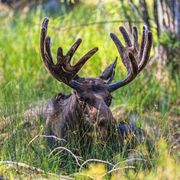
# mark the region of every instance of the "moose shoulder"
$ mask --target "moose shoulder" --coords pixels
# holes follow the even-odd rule
[[[144,27],[143,28],[142,38],[140,44],[138,41],[138,35],[137,28],[133,26],[132,33],[132,41],[124,27],[120,27],[119,29],[125,41],[125,47],[113,32],[110,35],[111,39],[114,41],[123,63],[127,70],[127,75],[125,79],[117,82],[112,83],[113,77],[114,77],[117,59],[105,69],[99,77],[95,78],[83,78],[78,76],[77,74],[82,67],[90,57],[94,55],[98,50],[98,48],[94,48],[85,54],[75,65],[71,65],[71,59],[77,49],[81,43],[81,39],[78,39],[65,55],[61,46],[57,51],[57,63],[54,63],[50,49],[51,41],[49,36],[47,36],[48,18],[45,18],[42,23],[40,45],[41,55],[45,66],[49,73],[57,80],[72,88],[72,95],[67,96],[60,94],[51,100],[52,104],[52,109],[46,118],[46,122],[50,135],[54,135],[60,138],[66,138],[71,131],[80,131],[83,123],[87,124],[90,133],[96,131],[98,135],[101,139],[106,139],[111,132],[111,128],[116,127],[116,122],[109,107],[111,104],[112,98],[111,93],[116,90],[130,83],[142,70],[146,65],[149,58],[152,41],[152,33]]]

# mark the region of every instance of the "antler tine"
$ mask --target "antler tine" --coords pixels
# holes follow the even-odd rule
[[[132,45],[132,43],[126,30],[123,26],[120,26],[119,29],[122,34],[124,39],[127,46],[131,47]]]
[[[138,72],[138,73],[142,71],[142,70],[146,65],[149,59],[151,47],[152,45],[152,34],[149,30],[147,37],[147,41],[143,52],[142,59],[139,65]]]
[[[64,56],[63,55],[63,51],[62,47],[59,47],[57,51],[57,64],[61,64],[63,61]]]
[[[41,54],[43,58],[44,59],[45,59],[44,46],[44,42],[46,37],[47,31],[47,27],[49,19],[46,17],[43,21],[41,31],[40,47]]]
[[[125,48],[122,44],[118,38],[114,33],[110,33],[110,36],[111,38],[114,42],[117,48],[120,55],[122,61],[125,67],[127,68],[128,65],[123,56],[125,49]]]
[[[135,27],[134,25],[132,29],[133,39],[133,46],[135,51],[137,52],[139,48],[138,39],[138,33],[136,25]]]
[[[95,54],[98,50],[97,46],[96,48],[94,48],[84,55],[74,66],[75,69],[76,67],[77,71],[78,72],[81,68],[84,64],[85,64],[87,60]]]
[[[66,55],[63,55],[63,50],[60,46],[57,51],[57,62],[58,63],[54,64],[53,59],[51,52],[51,40],[49,36],[47,36],[48,21],[50,21],[46,17],[43,21],[41,31],[40,47],[41,53],[42,58],[46,68],[51,75],[59,81],[63,82],[67,85],[77,90],[81,90],[83,86],[82,83],[77,82],[78,77],[79,78],[77,74],[82,67],[90,57],[94,55],[98,50],[98,48],[94,48],[84,55],[74,66],[70,64],[72,57],[83,40],[79,39],[73,44],[69,50]]]
[[[51,42],[50,37],[46,37],[47,33],[47,29],[49,20],[47,17],[43,20],[41,31],[40,47],[40,49],[43,61],[45,65],[47,70],[51,73],[51,66],[54,64],[53,61],[51,54],[50,48],[50,44]]]
[[[113,63],[112,63],[100,74],[99,78],[103,79],[105,83],[106,82],[108,84],[112,81],[115,73],[115,69],[117,64],[117,61],[118,57],[116,57]]]
[[[64,59],[65,61],[66,59],[67,63],[71,63],[69,62],[71,61],[72,57],[79,46],[81,44],[82,40],[80,39],[78,39],[72,46],[65,56],[63,55],[63,51],[62,47],[59,47],[57,51],[57,64],[62,64]]]
[[[125,28],[124,27],[120,27],[119,29],[125,41],[126,45],[126,47],[125,48],[115,34],[111,33],[110,35],[116,46],[118,50],[121,57],[122,61],[126,68],[128,73],[125,79],[121,81],[115,83],[109,84],[109,89],[111,92],[127,84],[133,80],[142,70],[146,65],[148,61],[150,55],[150,51],[152,44],[152,34],[149,30],[148,33],[145,27],[143,27],[142,41],[141,39],[141,43],[140,48],[139,50],[138,38],[138,34],[136,26],[135,28],[134,26],[132,30],[133,36],[133,45]]]
[[[51,39],[48,35],[45,39],[45,52],[47,53],[46,57],[47,55],[47,59],[50,64],[54,64],[53,61],[53,60],[51,52],[51,48],[50,50],[51,46]]]
[[[146,28],[147,27],[143,26],[142,39],[141,38],[140,51],[139,59],[141,62],[142,57],[145,44],[146,36]]]
[[[68,60],[69,63],[72,57],[76,51],[77,49],[80,45],[82,41],[82,39],[77,39],[77,40],[72,46],[69,50],[66,55],[68,57],[67,61]]]

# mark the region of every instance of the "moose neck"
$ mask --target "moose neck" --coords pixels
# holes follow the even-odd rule
[[[75,121],[75,120],[72,119],[76,119],[76,120],[76,122],[79,117],[80,119],[83,114],[83,110],[82,106],[79,102],[76,95],[73,92],[71,95],[67,95],[67,96],[61,94],[56,97],[55,98],[53,102],[54,106],[54,110],[57,112],[61,111],[62,112],[64,117],[70,119],[70,121]]]
[[[76,119],[76,122],[79,122],[83,115],[83,105],[79,103],[77,96],[73,93],[72,93],[70,97],[67,100],[67,105],[66,103],[67,109],[67,115],[71,121],[75,121]]]
[[[70,95],[66,96],[62,94],[58,94],[52,101],[53,105],[53,111],[49,116],[48,121],[47,119],[46,124],[49,124],[53,133],[53,135],[55,135],[62,138],[66,136],[67,132],[67,130],[73,131],[80,128],[77,127],[82,123],[80,123],[82,119],[83,113],[83,109],[74,93],[73,93]],[[52,120],[53,118],[53,122]]]

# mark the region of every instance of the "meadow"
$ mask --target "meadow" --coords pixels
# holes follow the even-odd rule
[[[162,179],[180,179],[179,167],[180,167],[178,136],[180,125],[180,74],[176,72],[172,75],[172,71],[170,67],[164,67],[162,76],[157,73],[157,69],[156,62],[150,63],[136,79],[130,84],[114,92],[113,97],[113,102],[111,106],[114,115],[118,121],[133,121],[147,133],[146,137],[153,148],[148,149],[146,143],[138,144],[129,156],[125,157],[122,153],[117,153],[111,156],[107,148],[102,151],[95,146],[94,150],[83,159],[72,154],[71,149],[61,148],[54,154],[47,146],[44,134],[45,124],[42,119],[36,119],[25,124],[24,120],[21,116],[25,110],[35,105],[44,100],[50,99],[56,94],[60,92],[67,94],[71,92],[70,88],[52,78],[45,69],[39,51],[40,30],[42,19],[48,14],[37,9],[29,13],[19,13],[15,14],[10,11],[8,15],[0,16],[0,180],[2,175],[11,179],[17,178],[24,179],[28,178],[67,179],[120,179]],[[75,54],[73,61],[75,62],[84,54],[93,47],[99,47],[99,51],[87,62],[80,72],[80,75],[84,77],[97,77],[118,55],[118,61],[114,82],[124,78],[126,74],[126,70],[121,61],[114,44],[109,35],[112,31],[121,37],[118,28],[121,25],[127,26],[122,13],[122,7],[118,4],[107,3],[106,5],[81,5],[76,7],[71,11],[58,16],[49,16],[50,21],[48,33],[51,37],[53,41],[52,50],[55,59],[57,47],[62,46],[66,52],[77,38],[82,38],[83,42]],[[140,35],[144,24],[135,16],[134,24],[138,27]],[[154,29],[152,28],[154,47],[158,42]],[[152,48],[151,55],[152,59],[155,55],[155,52]]]

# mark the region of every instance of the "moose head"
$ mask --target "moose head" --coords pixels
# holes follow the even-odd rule
[[[78,39],[65,55],[61,46],[57,51],[57,63],[54,63],[50,48],[51,44],[51,40],[49,36],[47,36],[48,18],[44,18],[42,25],[40,44],[41,55],[45,66],[49,73],[57,80],[65,84],[73,89],[72,94],[67,96],[61,94],[52,99],[53,107],[53,111],[48,117],[46,121],[51,133],[61,138],[66,136],[69,131],[80,130],[82,123],[86,122],[92,131],[96,130],[101,137],[107,137],[109,128],[115,124],[115,120],[109,107],[111,105],[112,97],[111,93],[128,84],[135,79],[137,75],[141,72],[146,65],[149,59],[152,42],[152,33],[143,26],[142,38],[140,44],[138,41],[138,32],[136,27],[133,27],[132,32],[133,41],[132,41],[125,29],[122,25],[119,29],[125,41],[125,47],[113,32],[109,35],[115,44],[119,53],[123,63],[127,70],[127,75],[124,80],[111,83],[114,77],[117,59],[111,64],[96,78],[85,78],[81,77],[77,74],[84,64],[98,51],[97,47],[92,49],[83,56],[76,64],[72,65],[71,60],[75,52],[81,43],[82,39]]]

